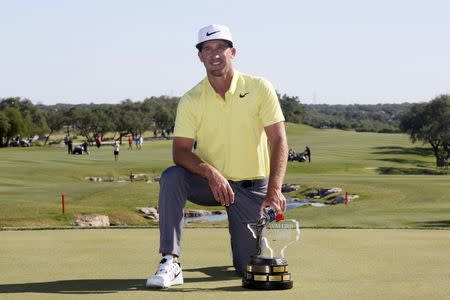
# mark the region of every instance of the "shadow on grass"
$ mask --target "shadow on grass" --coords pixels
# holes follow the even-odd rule
[[[212,266],[214,267],[195,268],[187,269],[183,268],[184,282],[188,283],[195,282],[205,282],[218,281],[235,280],[241,278],[237,274],[232,267],[224,266]],[[199,272],[204,274],[208,276],[207,278],[190,278],[185,276],[189,274],[189,272]]]
[[[0,284],[0,293],[45,293],[68,294],[98,294],[115,293],[121,291],[128,291],[145,290],[145,280],[141,278],[142,279],[85,279],[63,280],[44,282],[9,284]]]
[[[431,221],[417,222],[418,225],[427,228],[439,228],[450,227],[450,220],[437,220],[435,221]]]
[[[409,168],[405,168],[385,167],[381,167],[377,169],[378,173],[384,175],[444,175],[448,174],[445,171],[429,169]]]
[[[392,162],[402,164],[410,164],[418,166],[415,168],[385,167],[381,167],[377,169],[379,174],[386,175],[444,175],[448,173],[444,171],[437,169],[432,168],[433,164],[431,163],[415,159],[408,159],[396,157],[394,158],[380,158],[375,160],[381,161]],[[413,148],[396,146],[379,146],[372,148],[380,151],[373,152],[374,154],[391,155],[411,155],[430,156],[434,156],[432,149],[428,148],[416,147]]]
[[[40,293],[63,294],[107,294],[120,292],[149,290],[149,292],[154,291],[163,291],[159,289],[149,289],[145,287],[145,277],[138,279],[84,279],[62,280],[43,282],[22,283],[8,284],[0,284],[0,294],[5,293]],[[192,269],[184,269],[184,283],[195,283],[232,280],[241,279],[228,266],[219,266],[217,267],[212,267]],[[226,291],[239,291],[244,289],[240,286],[233,286],[209,288],[201,288],[180,286],[176,286],[162,290],[165,292],[187,292],[219,290]],[[200,272],[205,274],[208,278],[189,278],[188,272]]]
[[[409,148],[411,147],[390,146],[379,146],[371,148],[378,150],[381,150],[373,153],[376,154],[394,154],[405,155],[409,155],[413,154],[414,155],[429,156],[433,156],[433,150],[429,148],[417,147]]]
[[[426,166],[426,162],[419,160],[408,159],[396,158],[384,158],[380,159],[375,159],[379,161],[384,161],[397,163],[404,164],[414,164],[418,166]]]

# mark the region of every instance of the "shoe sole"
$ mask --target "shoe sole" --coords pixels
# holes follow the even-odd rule
[[[174,280],[170,282],[170,284],[166,286],[163,282],[155,283],[149,283],[147,279],[146,286],[148,288],[167,288],[171,286],[177,285],[181,285],[185,282],[184,281],[182,274],[179,274]]]

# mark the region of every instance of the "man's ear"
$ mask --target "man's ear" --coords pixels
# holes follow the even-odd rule
[[[236,55],[236,48],[233,47],[231,50],[232,57],[233,59]]]
[[[199,50],[198,52],[198,56],[201,62],[203,63],[203,60],[201,56],[201,52]]]

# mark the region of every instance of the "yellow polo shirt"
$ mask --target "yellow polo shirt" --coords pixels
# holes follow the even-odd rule
[[[240,73],[235,70],[230,88],[227,92],[224,100],[214,90],[206,77],[182,97],[177,108],[174,136],[190,138],[197,141],[196,154],[204,161],[215,167],[226,179],[233,180],[254,179],[268,177],[270,170],[270,163],[268,145],[264,127],[283,121],[284,117],[275,91],[271,84],[265,79]]]

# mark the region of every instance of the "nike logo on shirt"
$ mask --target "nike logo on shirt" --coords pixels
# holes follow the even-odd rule
[[[240,93],[239,96],[240,98],[244,98],[248,93],[249,95],[249,92],[247,92],[243,94]]]

